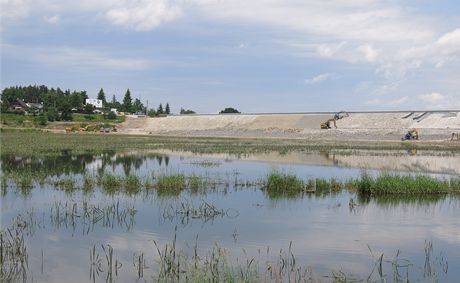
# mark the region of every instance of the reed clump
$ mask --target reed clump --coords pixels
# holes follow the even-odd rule
[[[407,174],[403,176],[399,175],[385,174],[375,177],[365,174],[354,184],[359,187],[358,188],[359,193],[372,195],[391,194],[443,194],[451,192],[459,191],[458,180],[441,180],[427,176],[421,175],[412,176]]]
[[[123,183],[123,180],[118,176],[113,175],[109,173],[105,173],[98,177],[98,184],[107,192],[111,193],[115,192],[122,187]]]
[[[172,192],[179,192],[186,188],[186,179],[184,175],[180,174],[175,174],[177,175],[164,175],[157,177],[157,178],[155,186],[157,190],[165,192],[167,191]]]
[[[272,172],[267,176],[266,181],[265,188],[266,186],[267,191],[274,193],[279,192],[287,192],[285,193],[293,192],[304,191],[305,185],[303,181],[296,176],[284,173],[276,172]]]

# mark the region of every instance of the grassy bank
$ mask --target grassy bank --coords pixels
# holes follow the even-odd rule
[[[196,138],[164,137],[113,135],[89,134],[60,134],[45,132],[17,131],[3,129],[0,137],[2,154],[9,154],[33,156],[48,155],[59,155],[61,151],[70,151],[74,153],[100,153],[106,151],[144,150],[165,149],[198,153],[211,153],[244,154],[274,152],[285,153],[292,151],[328,150],[341,149],[351,150],[355,149],[408,150],[416,149],[423,150],[447,150],[458,153],[460,149],[460,143],[450,143],[428,144],[419,143],[415,144],[401,143],[375,143],[371,142],[361,143],[351,143],[343,142],[338,144],[329,142],[316,142],[301,140],[244,139],[230,138]]]
[[[40,125],[38,120],[38,116],[26,115],[21,115],[13,113],[0,113],[0,121],[2,125],[7,127],[28,128],[45,128],[44,126]],[[120,123],[125,121],[125,116],[117,116],[116,119],[108,119],[102,114],[88,114],[74,113],[72,116],[74,120],[65,122],[52,122],[48,121],[46,126],[52,128],[56,125],[63,123],[67,124],[72,123]]]

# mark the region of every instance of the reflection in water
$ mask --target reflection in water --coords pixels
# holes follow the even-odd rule
[[[282,270],[286,273],[276,275],[282,280],[295,275],[300,266],[307,275],[323,281],[337,280],[351,274],[366,279],[373,269],[372,279],[389,281],[408,278],[428,283],[435,279],[444,282],[454,282],[460,275],[460,270],[451,267],[460,265],[460,221],[460,197],[456,195],[380,196],[371,198],[346,191],[328,191],[306,192],[291,195],[271,193],[260,189],[259,179],[275,169],[294,174],[304,179],[336,177],[343,180],[360,175],[363,167],[369,168],[382,161],[381,170],[395,170],[447,174],[458,171],[458,164],[450,161],[456,155],[434,156],[419,151],[413,154],[397,152],[375,153],[329,151],[276,154],[229,156],[180,154],[168,152],[124,153],[107,152],[100,155],[83,154],[75,156],[65,151],[62,156],[34,159],[2,155],[2,173],[15,174],[39,172],[83,186],[85,177],[109,173],[115,176],[137,176],[141,179],[157,177],[169,172],[200,176],[219,181],[207,190],[176,191],[173,196],[148,189],[137,194],[116,193],[106,194],[98,186],[99,180],[93,181],[95,188],[88,193],[82,190],[67,191],[63,182],[60,191],[45,183],[39,188],[35,183],[27,196],[8,191],[0,196],[2,231],[12,227],[19,230],[14,242],[27,253],[27,265],[10,261],[15,270],[38,281],[55,282],[81,282],[87,280],[89,269],[92,281],[114,280],[121,282],[132,282],[141,278],[147,279],[159,274],[161,258],[167,248],[171,253],[171,242],[175,242],[174,251],[182,257],[171,262],[180,263],[182,271],[190,267],[194,255],[203,260],[212,259],[213,251],[225,257],[215,257],[241,269],[234,269],[245,274],[254,274],[256,268],[278,270],[278,263],[285,261],[287,267],[295,261],[294,271]],[[404,265],[405,259],[410,259],[411,265]],[[429,160],[434,161],[435,165],[426,165]],[[444,164],[436,163],[446,157]],[[367,246],[373,247],[371,255]]]
[[[113,170],[117,167],[121,166],[123,172],[126,176],[138,171],[143,166],[156,164],[155,168],[165,168],[186,165],[184,159],[191,160],[189,165],[208,167],[216,167],[221,164],[221,160],[228,162],[234,160],[272,162],[283,164],[311,166],[329,166],[341,168],[372,169],[387,171],[393,171],[446,174],[460,175],[460,166],[458,153],[448,152],[416,151],[410,150],[406,152],[397,150],[393,151],[360,150],[346,151],[337,150],[298,152],[293,151],[281,154],[276,152],[270,152],[259,154],[233,155],[223,154],[203,154],[197,155],[190,152],[175,152],[164,150],[158,150],[154,152],[142,152],[120,153],[109,151],[99,155],[85,154],[72,155],[69,151],[64,151],[60,156],[49,156],[37,159],[10,155],[1,154],[2,171],[7,173],[13,171],[35,172],[39,171],[48,175],[77,174],[82,174],[88,171],[102,172],[106,170]],[[174,158],[173,164],[169,164],[172,156]],[[193,166],[185,166],[191,171]]]

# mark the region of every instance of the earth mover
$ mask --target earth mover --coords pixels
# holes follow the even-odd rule
[[[78,125],[74,125],[70,127],[66,127],[65,129],[67,133],[76,132],[78,132],[80,130],[80,126]]]
[[[418,140],[419,138],[419,134],[418,130],[414,128],[414,129],[409,130],[404,136],[404,137],[401,138],[402,141],[409,140]]]
[[[349,114],[348,113],[344,111],[341,111],[334,114],[334,118],[328,120],[320,124],[320,128],[323,129],[331,129],[331,123],[333,123],[335,128],[337,128],[336,121],[344,118],[349,116]]]
[[[336,121],[336,120],[337,119],[334,118],[330,119],[322,123],[321,122],[320,128],[323,129],[331,129],[332,127],[331,128],[331,123],[333,123],[334,127],[337,128]]]

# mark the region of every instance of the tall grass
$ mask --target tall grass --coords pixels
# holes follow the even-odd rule
[[[305,183],[300,179],[297,176],[284,173],[276,172],[272,172],[267,176],[266,181],[266,187],[269,192],[284,192],[288,193],[290,192],[305,191]]]
[[[178,175],[164,175],[157,177],[157,180],[155,186],[157,190],[161,193],[181,193],[179,192],[186,188],[186,181],[185,176],[181,174],[176,174]]]
[[[458,191],[458,180],[449,181],[447,180],[440,180],[427,176],[420,175],[414,176],[407,175],[403,176],[399,175],[384,174],[376,177],[372,177],[366,174],[365,173],[357,183],[358,189],[360,193],[373,195],[388,194],[437,194],[448,193],[454,191]]]

